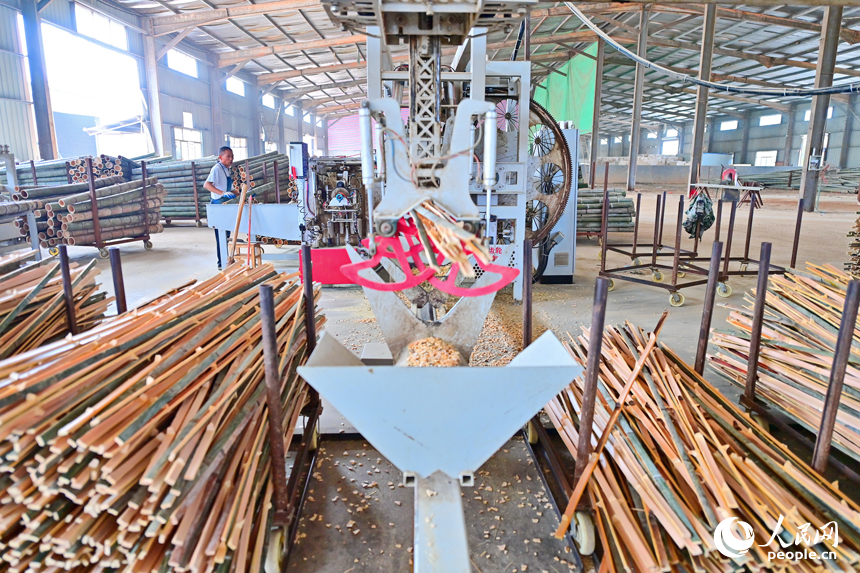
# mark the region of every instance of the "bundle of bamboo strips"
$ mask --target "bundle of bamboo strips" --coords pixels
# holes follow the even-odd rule
[[[58,244],[77,245],[95,244],[92,201],[87,183],[50,188],[22,189],[19,202],[0,204],[0,215],[6,212],[23,212],[34,209],[38,234],[42,247],[51,247]],[[102,240],[141,236],[149,227],[149,235],[162,232],[160,209],[167,196],[167,192],[154,176],[146,179],[146,198],[144,202],[143,180],[124,182],[119,176],[98,181],[94,184]],[[20,233],[26,237],[30,230],[26,219],[22,216],[15,221]],[[148,217],[145,221],[143,216],[145,205]],[[84,221],[91,221],[88,225],[76,224]]]
[[[597,232],[601,230],[603,209],[603,190],[582,188],[577,191],[577,229],[582,232]],[[609,197],[608,226],[612,232],[619,232],[632,231],[634,226],[633,219],[635,212],[634,201],[626,196],[626,191],[619,189],[609,189]]]
[[[145,306],[106,321],[90,331],[0,363],[0,443],[3,501],[0,511],[0,550],[8,571],[72,569],[81,572],[113,569],[128,572],[182,571],[259,572],[272,513],[268,427],[258,286],[273,285],[285,444],[289,444],[309,388],[295,373],[306,357],[302,294],[295,275],[278,275],[269,264],[251,270],[235,264],[212,279],[174,291]]]
[[[819,183],[819,191],[849,193],[856,194],[860,185],[860,168],[853,168],[839,169],[827,164],[822,171]],[[756,183],[769,187],[799,189],[802,178],[802,169],[798,169],[761,173],[750,176],[745,179],[754,179]]]
[[[66,335],[69,331],[59,262],[54,257],[38,262],[21,263],[30,258],[31,252],[0,259],[0,358],[7,358],[27,351]],[[76,322],[81,330],[88,329],[97,324],[104,318],[108,305],[113,299],[107,297],[106,293],[97,291],[95,279],[99,273],[94,260],[82,268],[74,262],[70,265],[72,285],[76,311]]]
[[[758,367],[756,395],[785,413],[794,421],[802,425],[814,434],[818,433],[832,364],[837,335],[841,322],[849,275],[829,265],[807,265],[807,273],[792,270],[784,275],[769,277]],[[727,321],[736,331],[715,330],[711,341],[720,351],[709,357],[711,365],[728,380],[743,387],[746,379],[752,319],[753,292],[745,295],[750,307],[732,308]],[[833,445],[856,460],[860,460],[860,349],[855,344],[850,355],[833,438]],[[855,328],[854,341],[860,340],[860,329]]]
[[[663,344],[647,353],[648,334],[628,323],[625,328],[606,328],[603,338],[592,442],[596,442],[606,427],[629,376],[634,383],[616,424],[611,429],[607,446],[586,487],[595,510],[595,526],[604,548],[605,571],[679,571],[723,572],[728,571],[856,571],[860,563],[860,508],[767,433]],[[573,457],[577,454],[579,417],[582,403],[582,379],[578,379],[544,408]],[[747,553],[731,559],[717,550],[714,535],[717,524],[733,516],[752,526],[755,541]],[[834,558],[825,562],[812,558],[789,561],[770,555],[791,550],[803,552],[806,547],[819,553],[832,550]],[[585,364],[589,338],[587,331],[570,345],[574,356]],[[741,540],[746,537],[734,521],[733,536]],[[644,367],[636,375],[633,365],[644,355]],[[816,531],[833,535],[828,539],[816,539]],[[801,540],[805,536],[811,541],[808,546]]]

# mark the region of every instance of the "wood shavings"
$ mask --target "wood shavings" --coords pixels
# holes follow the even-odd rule
[[[461,358],[460,354],[454,346],[438,338],[433,337],[429,337],[411,343],[408,347],[409,353],[407,360],[407,366],[414,367],[452,367],[461,365]]]

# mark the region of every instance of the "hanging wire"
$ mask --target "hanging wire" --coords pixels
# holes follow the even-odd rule
[[[756,95],[768,97],[799,97],[860,92],[860,82],[856,82],[824,88],[787,88],[781,89],[736,87],[712,82],[668,69],[637,55],[614,40],[589,19],[571,2],[564,2],[571,12],[608,44],[630,59],[644,66],[681,81],[705,87],[720,92]]]

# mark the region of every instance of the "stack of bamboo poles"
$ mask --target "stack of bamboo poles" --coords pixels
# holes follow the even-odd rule
[[[758,367],[756,395],[781,411],[814,434],[818,434],[837,335],[841,322],[849,275],[831,266],[807,264],[807,273],[793,270],[782,276],[769,277]],[[746,295],[749,307],[731,309],[728,322],[736,331],[714,331],[711,343],[721,350],[709,357],[711,365],[730,381],[743,387],[746,379],[752,316],[753,294]],[[832,445],[860,462],[860,348],[855,344],[850,355]],[[855,329],[855,341],[860,340],[860,329]]]
[[[860,168],[837,169],[828,165],[822,172],[819,181],[819,191],[849,193],[857,193],[860,182]],[[766,187],[799,189],[802,177],[802,169],[797,169],[757,174],[747,177]]]
[[[69,331],[59,262],[54,257],[38,262],[25,262],[34,255],[34,250],[0,258],[0,359],[23,353],[66,335]],[[82,268],[75,263],[70,265],[72,290],[75,302],[77,324],[80,330],[90,329],[104,318],[109,303],[114,299],[107,297],[106,292],[98,291],[95,279],[99,273],[94,260]]]
[[[278,275],[269,264],[251,270],[236,264],[210,280],[175,291],[143,307],[108,320],[88,332],[0,363],[0,441],[3,502],[0,508],[0,549],[9,571],[66,570],[99,572],[107,569],[146,573],[171,570],[259,573],[272,517],[273,484],[270,478],[270,456],[258,285],[273,285],[285,444],[289,444],[309,388],[295,372],[307,357],[302,294],[296,275]]]
[[[607,562],[600,571],[672,572],[781,571],[857,571],[860,566],[860,508],[762,429],[663,344],[646,353],[648,334],[628,324],[624,329],[609,328],[604,332],[592,441],[597,441],[607,424],[629,376],[633,386],[598,463],[586,486],[595,510],[595,524]],[[579,378],[546,407],[546,411],[570,452],[576,456],[583,381]],[[748,552],[734,558],[727,557],[717,550],[714,533],[719,523],[732,516],[752,526],[754,541]],[[834,533],[838,526],[838,539],[820,540],[813,545],[815,552],[832,551],[836,557],[825,564],[819,559],[802,559],[791,562],[772,556],[768,552],[802,551],[810,546],[793,544],[801,534],[814,541],[816,531]],[[571,344],[574,355],[584,364],[589,340],[587,332]],[[746,539],[736,520],[730,529],[738,540]],[[634,377],[634,364],[644,355],[644,368]]]
[[[75,158],[35,162],[36,182],[33,178],[32,168],[29,162],[16,164],[16,172],[19,185],[26,186],[53,186],[88,181],[85,166],[85,161],[89,155]],[[125,180],[130,180],[132,168],[140,165],[132,160],[121,156],[115,157],[103,154],[98,156],[92,156],[93,176],[97,180],[119,176]],[[0,179],[5,180],[5,168],[0,168]]]
[[[154,165],[147,159],[147,175],[156,175],[169,194],[162,209],[162,217],[166,220],[186,218],[195,219],[198,210],[201,218],[205,218],[205,205],[210,202],[210,193],[204,189],[204,184],[211,170],[217,162],[217,157],[209,157],[193,161],[195,169],[192,173],[191,161],[162,161]],[[273,161],[278,160],[281,201],[286,203],[290,200],[289,189],[290,173],[288,156],[272,152],[262,155],[248,158],[248,174],[244,160],[236,160],[231,168],[234,192],[238,196],[241,191],[241,185],[246,182],[258,203],[276,203]],[[143,170],[138,167],[132,169],[133,177],[140,178]],[[197,203],[195,203],[194,183],[196,175]]]
[[[845,271],[850,274],[853,278],[860,278],[860,216],[854,223],[853,229],[846,235],[851,239],[849,243],[849,252],[848,250],[849,261],[844,264]]]
[[[50,188],[24,189],[20,191],[21,202],[11,204],[0,204],[0,216],[7,210],[35,210],[39,238],[43,247],[52,247],[58,244],[77,245],[95,245],[94,214],[88,183],[83,183]],[[150,235],[163,231],[163,226],[159,224],[161,207],[168,193],[154,176],[146,180],[146,204],[148,223],[144,221],[143,180],[123,182],[120,176],[95,182],[97,201],[97,212],[102,240],[141,236],[148,230]],[[30,230],[26,218],[20,217],[16,222],[19,232],[26,237]]]
[[[578,189],[577,202],[577,232],[597,232],[601,231],[603,209],[603,191],[599,189]],[[620,189],[609,189],[609,201],[608,224],[610,231],[615,232],[633,231],[633,220],[635,213],[635,206],[633,200],[626,197],[626,192]]]

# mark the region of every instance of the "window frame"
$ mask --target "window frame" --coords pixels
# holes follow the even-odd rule
[[[739,123],[737,119],[732,120],[728,120],[720,122],[720,131],[732,131],[738,129]],[[730,126],[731,127],[725,127]]]
[[[225,88],[228,92],[241,97],[246,97],[247,92],[246,89],[246,83],[240,79],[235,77],[236,76],[232,76],[225,81]],[[241,93],[237,90],[241,87]]]
[[[783,114],[780,113],[776,114],[772,114],[764,115],[759,117],[759,127],[766,127],[770,126],[781,125],[782,121]]]

